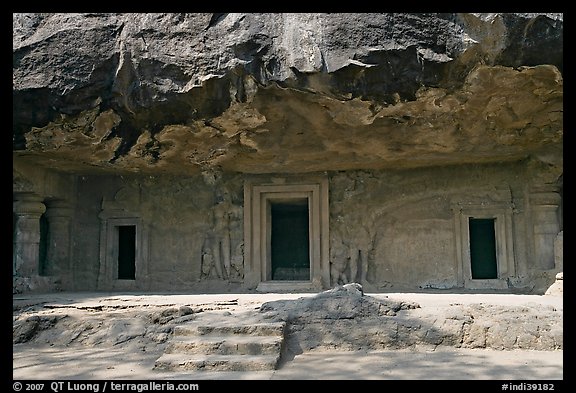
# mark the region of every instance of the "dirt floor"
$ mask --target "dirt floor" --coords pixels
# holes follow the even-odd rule
[[[154,370],[154,362],[162,354],[169,336],[169,325],[187,320],[193,315],[216,314],[229,317],[243,313],[257,313],[262,304],[282,300],[296,300],[311,297],[316,294],[224,294],[216,295],[160,294],[52,293],[54,294],[13,295],[14,316],[13,375],[14,380],[80,380],[312,380],[563,380],[563,349],[543,350],[526,349],[502,350],[483,348],[418,345],[397,349],[373,349],[360,345],[357,350],[328,350],[321,346],[294,352],[283,361],[278,370],[245,372],[171,371]],[[545,321],[549,312],[556,318],[563,313],[563,297],[556,296],[493,294],[416,293],[366,294],[372,298],[417,303],[421,314],[436,315],[438,319],[453,318],[454,308],[480,305],[541,310],[540,319]]]

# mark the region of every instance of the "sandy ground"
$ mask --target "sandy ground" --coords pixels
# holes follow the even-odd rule
[[[124,349],[77,346],[67,348],[53,345],[32,342],[13,345],[13,379],[18,380],[56,379],[63,380],[304,380],[527,380],[560,380],[564,379],[563,366],[563,351],[535,351],[521,350],[503,351],[483,349],[421,348],[406,350],[367,351],[312,351],[301,354],[285,362],[276,370],[252,372],[178,372],[154,370],[153,366],[161,351],[137,351]],[[87,293],[60,293],[40,295],[14,296],[13,306],[26,307],[41,304],[53,307],[72,306],[81,308],[120,305],[131,307],[149,305],[166,306],[224,304],[233,304],[236,309],[256,309],[264,302],[283,299],[294,299],[315,294],[233,294],[211,295],[163,294],[153,295]],[[429,309],[440,308],[450,304],[466,304],[477,303],[507,305],[538,304],[554,306],[558,310],[563,310],[563,298],[555,296],[486,294],[468,294],[389,293],[368,295],[416,302]]]
[[[204,380],[218,379],[241,380],[314,380],[330,379],[357,380],[554,380],[563,380],[563,351],[506,351],[462,349],[454,350],[419,351],[405,350],[361,352],[311,352],[299,355],[279,369],[271,371],[231,372],[173,372],[152,370],[158,353],[126,353],[120,350],[89,348],[64,352],[60,349],[24,345],[14,353],[13,378],[19,380],[45,379],[130,380]]]

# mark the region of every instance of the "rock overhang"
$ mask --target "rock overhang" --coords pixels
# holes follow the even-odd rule
[[[402,168],[511,161],[534,157],[554,167],[562,168],[563,100],[561,14],[184,14],[14,14],[13,75],[14,159],[32,161],[49,168],[72,172],[193,174],[209,168],[248,173],[301,173],[333,170]]]

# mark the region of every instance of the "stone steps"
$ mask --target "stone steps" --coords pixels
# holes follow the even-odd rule
[[[225,323],[214,321],[210,323],[187,322],[174,328],[174,333],[161,357],[156,360],[154,368],[160,370],[172,370],[245,371],[263,371],[276,369],[279,363],[284,343],[285,322],[261,323],[263,322],[235,324],[231,322]]]
[[[231,355],[240,353],[250,355],[263,355],[276,354],[280,352],[284,337],[276,336],[200,336],[190,339],[191,336],[176,336],[171,339],[164,353],[198,353],[227,355]]]
[[[175,371],[180,370],[195,370],[218,371],[260,371],[275,370],[280,359],[280,354],[274,355],[233,355],[203,354],[169,353],[164,353],[156,362],[154,369]]]
[[[275,322],[265,323],[259,323],[241,324],[237,325],[229,323],[206,324],[188,323],[176,326],[174,329],[174,336],[188,336],[211,335],[225,336],[226,335],[241,335],[264,336],[272,336],[274,335],[283,336],[284,332],[285,323],[281,322],[273,323]]]

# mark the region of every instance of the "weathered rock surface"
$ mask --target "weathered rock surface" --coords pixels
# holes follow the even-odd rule
[[[546,290],[545,295],[558,296],[563,296],[563,272],[559,272],[556,276],[555,282]]]
[[[107,347],[118,346],[143,350],[162,346],[172,334],[174,327],[195,318],[197,313],[202,312],[201,308],[183,306],[178,308],[170,307],[138,307],[134,308],[114,307],[110,308],[100,307],[84,309],[73,307],[59,307],[55,308],[47,307],[30,310],[16,310],[13,323],[13,343],[18,344],[30,342],[60,346],[78,345]]]
[[[227,325],[235,329],[241,325],[253,326],[264,323],[286,323],[285,341],[288,355],[323,349],[350,350],[361,349],[368,350],[414,348],[419,346],[465,348],[556,350],[563,349],[563,310],[545,303],[501,304],[480,301],[472,303],[451,303],[445,306],[422,306],[412,301],[391,299],[387,297],[365,295],[360,284],[352,283],[306,297],[265,302],[261,304],[226,302],[183,305],[156,304],[153,300],[144,298],[135,302],[127,300],[118,301],[103,298],[98,302],[80,303],[54,302],[15,306],[13,314],[13,343],[17,345],[28,344],[61,346],[110,347],[159,352],[159,356],[170,342],[175,330],[185,328],[192,323],[207,327]]]
[[[363,294],[362,285],[355,283],[351,283],[322,292],[311,298],[301,298],[297,300],[281,300],[264,303],[260,308],[260,312],[267,313],[267,317],[275,313],[280,319],[292,322],[302,323],[326,320],[336,320],[360,318],[366,316],[395,316],[399,310],[418,308],[419,304],[378,299]]]
[[[324,292],[312,297],[295,300],[272,301],[262,304],[260,310],[267,319],[288,321],[287,349],[289,353],[296,354],[312,350],[342,349],[355,350],[401,349],[422,346],[448,346],[458,348],[486,348],[502,350],[522,349],[555,350],[563,348],[562,313],[551,306],[544,310],[540,305],[510,306],[475,304],[465,306],[456,304],[444,310],[423,309],[416,303],[374,298],[363,294],[359,284],[353,283]]]
[[[16,156],[54,169],[89,172],[109,169],[135,172],[189,174],[213,167],[242,172],[303,172],[368,168],[398,168],[448,164],[494,162],[534,157],[556,167],[562,166],[563,102],[563,14],[72,14],[60,14],[13,14],[13,148]]]
[[[53,327],[58,320],[58,317],[54,316],[48,317],[42,317],[37,315],[33,315],[24,319],[16,320],[13,326],[13,342],[14,344],[26,342],[31,340],[41,331]]]

